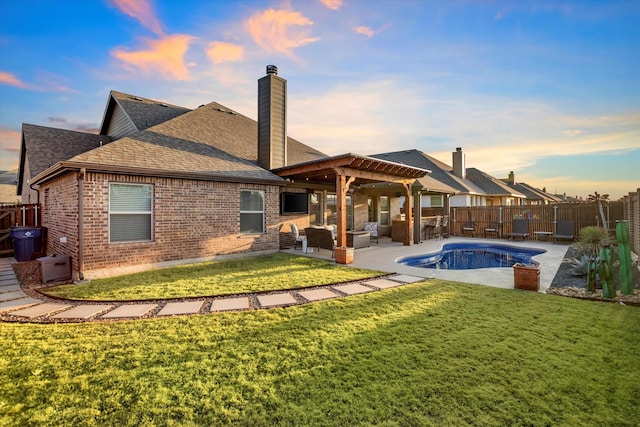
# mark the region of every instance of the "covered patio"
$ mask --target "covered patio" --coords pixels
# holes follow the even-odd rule
[[[383,182],[388,183],[399,184],[406,198],[406,227],[403,245],[408,246],[413,245],[414,226],[413,211],[413,199],[414,187],[416,180],[430,174],[429,170],[365,156],[350,153],[285,167],[272,171],[278,175],[288,180],[292,185],[304,187],[311,190],[320,190],[335,191],[337,207],[336,212],[337,240],[336,251],[347,250],[347,221],[346,196],[351,191],[357,191],[363,185]],[[419,219],[419,208],[416,212]]]

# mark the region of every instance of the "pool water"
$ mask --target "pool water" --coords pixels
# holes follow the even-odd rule
[[[440,251],[430,253],[399,258],[396,262],[407,266],[438,269],[461,270],[502,267],[511,267],[517,263],[539,265],[531,257],[547,252],[545,250],[525,248],[501,244],[481,243],[453,243],[444,245]]]

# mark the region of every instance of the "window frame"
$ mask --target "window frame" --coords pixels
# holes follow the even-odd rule
[[[266,215],[265,211],[266,207],[266,193],[264,190],[248,189],[240,189],[239,198],[239,233],[247,235],[253,235],[264,234],[266,231]],[[250,210],[242,210],[242,193],[244,192],[257,193],[261,194],[262,202],[262,208],[260,211]],[[261,231],[255,231],[251,230],[243,231],[242,226],[242,214],[249,214],[254,215],[259,213],[262,217],[261,224]]]
[[[108,236],[109,244],[145,243],[154,241],[154,193],[155,189],[153,184],[140,183],[109,182],[109,189],[108,212]],[[112,198],[112,189],[116,186],[146,187],[150,189],[150,211],[139,211],[135,210],[127,211],[113,211],[111,206]],[[112,217],[120,215],[149,215],[149,239],[123,240],[118,240],[116,241],[112,240]]]
[[[387,195],[380,195],[378,199],[379,203],[378,208],[378,212],[380,225],[390,225],[391,220],[390,217],[390,197]],[[387,200],[386,201],[386,210],[383,210],[383,199]]]

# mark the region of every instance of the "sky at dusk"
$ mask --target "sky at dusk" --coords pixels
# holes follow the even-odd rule
[[[0,170],[17,169],[22,123],[92,132],[98,132],[110,89],[191,108],[216,101],[256,120],[257,116],[257,80],[265,74],[265,65],[274,63],[288,83],[288,135],[331,155],[350,152],[364,155],[416,148],[451,165],[451,152],[462,146],[467,164],[503,179],[513,170],[518,180],[554,193],[583,196],[596,192],[609,194],[615,200],[640,186],[640,1],[502,1],[302,0],[298,1],[100,0],[0,0]]]

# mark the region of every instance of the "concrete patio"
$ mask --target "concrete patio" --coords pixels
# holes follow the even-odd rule
[[[372,241],[370,247],[355,249],[354,262],[348,266],[359,268],[370,269],[416,277],[441,279],[510,289],[514,287],[513,272],[512,268],[488,268],[468,270],[441,270],[425,268],[412,267],[397,263],[396,259],[401,257],[425,254],[440,250],[444,244],[465,242],[474,243],[492,243],[545,250],[546,252],[533,258],[541,265],[540,282],[540,292],[544,294],[551,284],[569,246],[565,243],[560,243],[529,241],[513,241],[502,239],[492,239],[453,237],[440,240],[431,239],[411,246],[405,246],[400,242],[394,242],[388,237],[380,237],[379,243]],[[331,260],[331,252],[327,250],[314,248],[314,251],[305,255]],[[289,249],[287,253],[305,254],[300,250]]]

